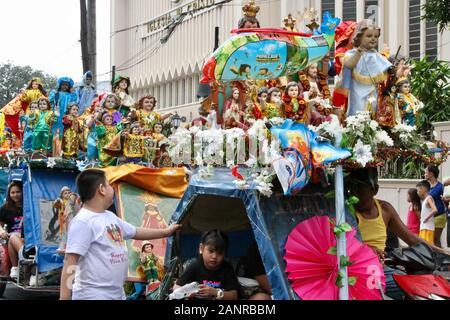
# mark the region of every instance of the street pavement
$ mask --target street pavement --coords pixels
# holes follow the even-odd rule
[[[0,298],[0,300],[57,300],[59,296],[58,293],[47,293],[35,292],[25,291],[11,284],[8,284],[4,294],[2,298]]]

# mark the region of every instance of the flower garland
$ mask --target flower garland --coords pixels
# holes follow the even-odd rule
[[[284,95],[283,99],[286,117],[292,119],[297,122],[306,123],[309,116],[308,104],[306,103],[305,99],[301,97],[295,98],[294,99],[287,95]]]
[[[323,92],[323,96],[322,98],[323,100],[327,100],[327,99],[331,100],[331,91],[330,91],[328,83],[327,78],[323,73],[319,71],[318,73],[318,77],[319,79],[318,84],[319,90]],[[301,83],[302,84],[304,91],[308,91],[311,89],[310,82],[308,78],[306,73],[303,71],[299,73],[300,84]],[[313,98],[315,97],[311,97],[309,98]]]

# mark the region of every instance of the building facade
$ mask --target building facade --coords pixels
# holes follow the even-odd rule
[[[213,51],[215,44],[215,30],[218,26],[218,41],[222,42],[231,36],[230,30],[237,27],[237,23],[242,16],[242,7],[249,0],[157,0],[111,0],[111,64],[115,66],[119,74],[129,76],[131,80],[131,94],[137,99],[148,94],[154,95],[158,101],[158,110],[176,111],[189,119],[196,116],[199,104],[196,96],[202,65]],[[316,8],[320,17],[325,10],[345,20],[375,19],[382,30],[380,46],[385,42],[395,53],[400,45],[400,53],[417,59],[426,55],[444,60],[450,60],[450,31],[439,34],[436,26],[420,19],[422,6],[425,0],[256,0],[256,4],[260,7],[258,18],[263,27],[280,27],[284,18],[290,13],[295,17],[299,17],[305,8]],[[305,29],[300,22],[297,29]],[[171,32],[168,36],[169,28],[175,25]]]

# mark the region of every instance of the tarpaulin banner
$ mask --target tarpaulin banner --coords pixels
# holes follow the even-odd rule
[[[62,268],[64,256],[56,253],[60,240],[59,218],[58,220],[59,209],[55,204],[61,193],[62,187],[68,187],[71,191],[76,192],[76,184],[75,186],[76,173],[62,171],[32,170],[30,175],[26,170],[23,176],[24,186],[23,194],[24,202],[24,221],[25,243],[26,250],[35,247],[37,248],[37,254],[36,258],[39,272],[44,272],[60,268]]]
[[[140,227],[156,229],[163,229],[167,227],[168,223],[180,200],[180,199],[169,197],[146,191],[135,186],[125,183],[118,183],[115,185],[116,195],[116,205],[118,214],[122,219],[135,226]],[[143,272],[140,261],[140,257],[143,244],[147,241],[133,240],[127,240],[127,246],[129,262],[128,281],[145,281],[145,275]],[[163,277],[163,273],[164,259],[167,241],[166,239],[158,239],[150,241],[153,246],[153,252],[158,258],[159,279]]]
[[[5,199],[6,199],[6,195],[8,184],[8,179],[9,173],[7,169],[0,169],[0,203],[4,203]]]

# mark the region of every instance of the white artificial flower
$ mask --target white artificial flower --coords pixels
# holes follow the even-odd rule
[[[227,167],[230,168],[234,167],[235,165],[235,164],[234,160],[228,160],[226,164]]]
[[[364,145],[362,141],[358,139],[358,141],[354,148],[354,156],[357,162],[363,166],[364,167],[370,162],[374,160],[371,149],[371,145]]]
[[[285,119],[278,117],[274,117],[276,118],[272,118],[270,121],[276,126],[282,125],[285,121]]]
[[[374,131],[376,131],[378,129],[379,125],[377,121],[373,120],[371,120],[369,124],[370,128]]]
[[[272,184],[263,183],[259,183],[261,184],[258,184],[257,189],[260,193],[269,198],[270,198],[273,193],[272,189]]]
[[[392,130],[393,132],[398,133],[411,133],[415,131],[417,127],[404,124],[397,124]]]
[[[325,122],[318,126],[316,130],[315,131],[320,135],[328,135],[332,137],[336,137],[338,134],[342,134],[346,131],[344,129],[339,122],[340,121],[332,121],[330,122]]]
[[[207,179],[211,178],[214,174],[214,167],[210,165],[206,166],[208,167],[203,167],[203,168],[199,170],[199,174],[201,178],[206,179]]]
[[[56,158],[52,157],[49,157],[47,161],[47,167],[49,168],[53,168],[56,164]]]
[[[78,161],[77,159],[76,164],[76,165],[79,171],[81,172],[85,170],[87,166],[87,165],[88,164],[83,161]]]
[[[387,132],[383,130],[378,130],[376,133],[375,138],[374,140],[376,144],[383,144],[389,147],[392,147],[394,144],[394,142]]]
[[[197,155],[195,159],[195,163],[199,166],[203,166],[204,165],[203,158],[201,152],[197,152]]]
[[[233,181],[236,186],[237,189],[242,190],[248,189],[250,187],[247,181],[245,180],[235,180]]]
[[[195,135],[201,128],[198,126],[193,126],[189,128],[189,131],[190,133]]]
[[[255,157],[251,155],[248,160],[244,163],[246,166],[250,168],[255,166],[257,165],[257,161]]]

